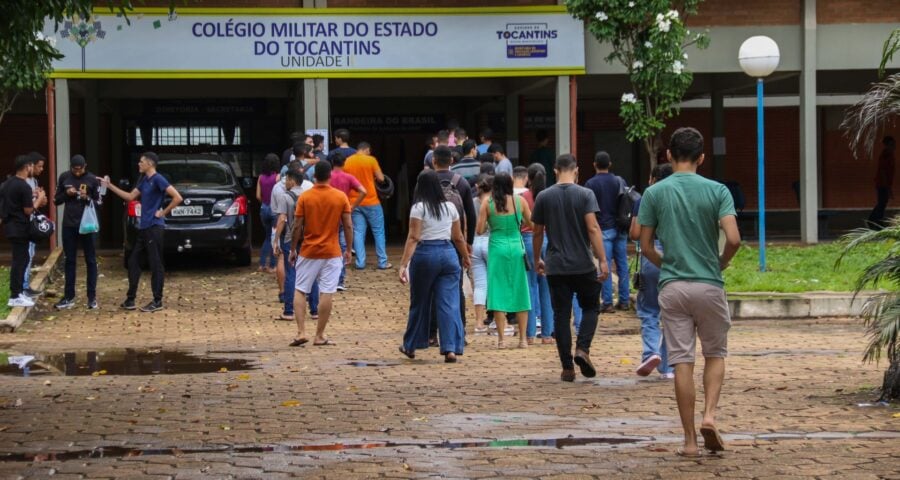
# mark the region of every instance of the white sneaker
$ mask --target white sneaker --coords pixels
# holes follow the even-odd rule
[[[674,373],[662,373],[664,374],[660,374],[659,379],[664,381],[668,380],[672,380],[676,377]]]
[[[507,325],[504,330],[504,333],[507,335],[513,334],[515,332],[515,328],[513,326]]]
[[[23,294],[20,294],[17,298],[11,299],[7,302],[9,307],[22,307],[27,308],[34,307],[35,305],[34,301],[30,298]]]

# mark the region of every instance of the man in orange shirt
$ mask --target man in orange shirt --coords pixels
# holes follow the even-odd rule
[[[357,208],[353,209],[352,220],[354,230],[353,245],[356,255],[356,262],[355,267],[360,270],[365,268],[366,262],[365,240],[367,227],[371,230],[375,241],[376,255],[378,259],[378,269],[388,269],[393,267],[388,261],[386,252],[384,222],[384,213],[375,186],[376,182],[383,182],[385,178],[375,157],[371,156],[371,146],[365,142],[361,142],[358,146],[357,153],[347,158],[343,170],[357,179],[362,185],[367,193]],[[357,197],[361,194],[353,190],[349,195],[350,202],[355,204]]]
[[[312,290],[313,284],[318,281],[320,295],[319,316],[313,346],[335,345],[323,334],[331,313],[333,295],[336,291],[343,265],[350,263],[350,251],[342,255],[337,232],[333,225],[343,223],[345,242],[354,236],[350,215],[350,203],[344,193],[330,186],[331,164],[326,161],[317,163],[314,168],[315,186],[297,199],[289,260],[295,264],[296,274],[294,309],[295,319],[298,325],[298,334],[290,344],[297,347],[309,342],[305,332],[305,321],[306,297]],[[300,243],[299,256],[296,248]],[[308,216],[307,212],[316,212]]]

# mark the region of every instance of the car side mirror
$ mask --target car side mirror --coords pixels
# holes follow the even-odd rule
[[[120,189],[127,191],[130,191],[131,187],[131,183],[129,179],[125,178],[122,178],[117,182]]]

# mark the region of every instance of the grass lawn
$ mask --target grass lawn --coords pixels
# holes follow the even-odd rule
[[[4,319],[8,316],[10,309],[7,305],[9,298],[9,267],[0,267],[0,319]]]
[[[889,245],[863,245],[850,255],[844,258],[840,268],[836,270],[834,264],[843,248],[842,243],[825,243],[811,246],[768,245],[766,251],[767,273],[758,272],[758,248],[745,245],[741,247],[731,265],[724,273],[727,292],[777,292],[836,291],[848,292],[853,290],[857,276],[870,263],[883,257],[889,249]]]

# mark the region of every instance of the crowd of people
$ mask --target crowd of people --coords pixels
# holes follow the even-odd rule
[[[704,160],[702,136],[694,128],[681,128],[673,134],[667,150],[668,163],[654,167],[645,195],[623,215],[624,179],[612,173],[611,155],[600,150],[593,158],[594,175],[581,187],[577,158],[566,153],[549,161],[544,140],[528,166],[514,166],[488,129],[480,133],[478,144],[459,128],[434,135],[416,182],[409,217],[408,234],[399,267],[399,281],[410,287],[410,308],[399,352],[412,360],[419,351],[436,345],[447,363],[456,363],[467,345],[466,281],[469,277],[475,314],[471,334],[494,333],[501,350],[511,334],[521,349],[536,343],[555,345],[561,362],[561,381],[574,382],[577,369],[587,378],[598,375],[590,356],[600,314],[631,309],[631,275],[635,275],[636,310],[641,323],[642,361],[635,373],[646,377],[656,368],[664,379],[674,378],[677,402],[685,432],[684,456],[699,454],[694,425],[694,354],[698,334],[706,361],[703,379],[706,404],[700,431],[709,450],[724,448],[715,425],[715,410],[723,380],[730,320],[721,273],[741,244],[729,189],[695,173]],[[278,319],[296,322],[297,332],[289,346],[335,346],[325,332],[336,292],[346,290],[346,267],[366,268],[366,232],[373,233],[378,269],[391,269],[385,246],[384,216],[379,195],[392,188],[366,141],[350,147],[350,132],[342,128],[334,132],[335,147],[325,156],[323,138],[295,133],[285,153],[265,156],[256,189],[265,236],[258,269],[274,274],[283,307]],[[96,308],[97,265],[93,237],[79,229],[86,209],[99,201],[106,188],[125,201],[141,200],[137,240],[128,263],[128,290],[121,309],[134,310],[143,254],[152,268],[152,301],[140,309],[149,312],[163,308],[162,232],[167,214],[182,202],[180,194],[156,170],[158,156],[145,151],[137,165],[142,176],[130,192],[88,172],[84,158],[77,154],[59,179],[53,203],[66,206],[61,225],[65,258],[65,292],[56,309],[74,306],[77,247],[81,244],[87,266],[87,308]],[[3,224],[13,250],[9,306],[31,307],[38,292],[31,290],[26,276],[33,249],[28,233],[29,216],[49,200],[36,181],[45,158],[35,153],[16,157],[16,173],[0,189]],[[638,272],[628,271],[628,240],[637,242]],[[317,322],[314,334],[306,333],[306,311]],[[614,290],[610,272],[617,271],[618,287]],[[720,252],[719,235],[726,238]]]
[[[598,151],[593,160],[594,176],[580,187],[577,159],[568,153],[555,158],[550,176],[543,153],[531,165],[514,167],[499,144],[484,142],[491,137],[482,133],[480,146],[467,139],[464,130],[441,131],[434,139],[417,180],[399,275],[401,283],[410,285],[410,304],[407,326],[399,351],[412,360],[420,350],[436,345],[448,364],[456,362],[467,344],[463,279],[471,272],[476,324],[472,333],[485,332],[482,321],[495,327],[500,349],[510,332],[518,336],[518,348],[528,348],[539,335],[543,344],[556,344],[562,369],[560,379],[571,383],[576,377],[576,365],[585,378],[598,375],[589,354],[600,314],[631,309],[632,274],[637,292],[635,306],[641,323],[642,361],[635,373],[645,377],[657,369],[662,379],[674,379],[677,404],[685,434],[681,456],[700,456],[694,421],[695,390],[693,376],[697,336],[706,360],[703,375],[705,407],[700,430],[706,450],[717,451],[725,448],[714,419],[723,380],[730,320],[722,273],[740,245],[733,199],[725,186],[696,174],[703,161],[703,138],[695,128],[682,128],[673,133],[666,154],[667,163],[655,166],[643,198],[628,204],[630,190],[622,178],[611,173],[612,160],[608,152]],[[629,241],[637,241],[637,272],[629,272],[627,248]],[[614,292],[610,270],[617,271],[618,285]],[[576,337],[573,351],[573,308]],[[518,327],[506,329],[507,319]],[[725,241],[720,252],[720,235]]]

